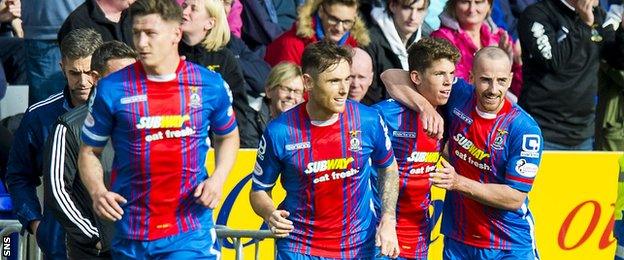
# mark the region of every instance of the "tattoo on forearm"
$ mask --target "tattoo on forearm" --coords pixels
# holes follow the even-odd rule
[[[396,213],[396,206],[398,197],[399,189],[399,177],[398,172],[394,170],[390,170],[380,174],[379,181],[380,191],[382,202],[382,215],[387,213],[394,217]]]

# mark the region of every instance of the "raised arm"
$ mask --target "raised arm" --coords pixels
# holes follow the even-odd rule
[[[385,85],[388,92],[391,97],[402,104],[415,111],[419,112],[419,116],[422,122],[424,131],[429,135],[440,139],[443,137],[444,127],[444,122],[442,117],[428,101],[414,89],[410,76],[408,72],[400,69],[389,69],[381,74],[381,79]]]

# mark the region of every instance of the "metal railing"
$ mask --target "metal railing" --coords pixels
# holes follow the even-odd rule
[[[220,239],[223,245],[226,240],[230,239],[235,251],[235,260],[244,260],[243,249],[246,245],[254,244],[254,255],[255,259],[260,259],[260,252],[259,243],[263,240],[269,238],[274,239],[275,237],[269,230],[237,230],[231,229],[226,226],[216,225],[215,228],[217,234],[217,238]],[[18,252],[17,259],[21,260],[30,259],[41,260],[42,256],[41,252],[37,246],[34,237],[27,232],[24,232],[24,234],[20,234],[19,241],[11,242],[11,246],[15,246],[15,242],[18,242]],[[10,235],[13,233],[19,233],[23,226],[16,220],[0,220],[0,239]],[[246,243],[243,243],[243,239],[252,239]],[[6,257],[2,256],[1,259],[7,259]],[[1,247],[4,248],[4,243]]]
[[[240,260],[244,259],[243,254],[243,249],[245,245],[242,241],[243,238],[253,239],[246,244],[253,243],[254,245],[254,259],[260,259],[259,252],[260,252],[259,243],[263,240],[269,238],[273,239],[276,238],[269,230],[237,230],[231,229],[226,226],[216,225],[215,227],[218,238],[222,240],[222,244],[223,246],[226,239],[232,239],[234,247],[235,253],[235,259]]]
[[[18,241],[11,241],[9,247],[15,246],[17,242],[18,248],[18,253],[16,258],[21,260],[24,259],[30,259],[41,260],[42,256],[41,252],[36,245],[35,238],[27,232],[23,232],[25,233],[19,235]],[[5,248],[4,242],[4,237],[9,236],[14,233],[20,233],[22,226],[17,220],[0,220],[0,238],[2,238],[2,246],[3,252]],[[3,253],[1,258],[2,259],[8,259],[8,257],[5,257]]]

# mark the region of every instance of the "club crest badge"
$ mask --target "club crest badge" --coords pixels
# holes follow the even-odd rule
[[[505,137],[508,133],[509,132],[503,129],[497,129],[496,132],[497,132],[492,145],[492,149],[498,150],[502,150],[504,146]]]
[[[358,151],[362,150],[361,141],[360,139],[361,135],[361,131],[357,130],[351,130],[353,131],[349,131],[350,141],[349,151]]]
[[[190,87],[191,92],[189,100],[189,106],[192,108],[197,108],[201,107],[201,98],[198,92],[198,88],[195,86],[191,86],[191,89]]]

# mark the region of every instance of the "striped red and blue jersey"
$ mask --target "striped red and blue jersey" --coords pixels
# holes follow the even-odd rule
[[[441,142],[425,133],[417,112],[411,110],[392,99],[388,99],[373,106],[379,110],[387,125],[399,171],[400,181],[396,215],[397,219],[397,235],[400,248],[400,257],[412,259],[427,259],[428,246],[430,238],[430,224],[429,207],[431,199],[429,173],[436,169],[436,164],[440,157]]]
[[[294,224],[294,230],[287,237],[276,241],[278,250],[315,256],[344,259],[370,257],[374,255],[374,240],[376,225],[372,203],[372,193],[369,183],[372,170],[371,164],[381,169],[388,167],[395,161],[386,127],[380,115],[372,108],[348,100],[344,112],[339,114],[337,121],[327,126],[318,126],[311,123],[304,103],[284,113],[269,123],[260,142],[256,164],[254,168],[252,190],[271,190],[279,176],[287,195],[278,208],[291,212],[289,218]]]
[[[452,89],[450,98],[444,109],[444,115],[447,123],[449,159],[458,174],[481,183],[503,184],[527,194],[531,189],[535,177],[537,173],[543,147],[541,130],[531,116],[518,106],[506,100],[501,111],[493,117],[482,116],[476,109],[477,98],[473,87],[462,80],[457,80]],[[528,206],[528,196],[519,210],[511,211],[487,206],[454,191],[448,191],[446,195],[443,212],[442,234],[473,247],[506,250],[522,250],[535,248],[534,235],[534,221]]]
[[[207,171],[204,164],[210,144],[208,132],[212,131],[218,135],[226,135],[237,127],[231,104],[231,99],[220,75],[193,63],[180,61],[175,79],[164,82],[148,80],[140,61],[100,80],[95,97],[90,103],[90,111],[85,120],[81,136],[85,144],[96,147],[103,147],[110,136],[115,152],[112,174],[112,190],[128,200],[122,207],[124,214],[121,220],[116,222],[116,237],[136,240],[154,240],[196,229],[203,225],[212,226],[212,211],[195,202],[193,193],[198,184],[207,179]]]

